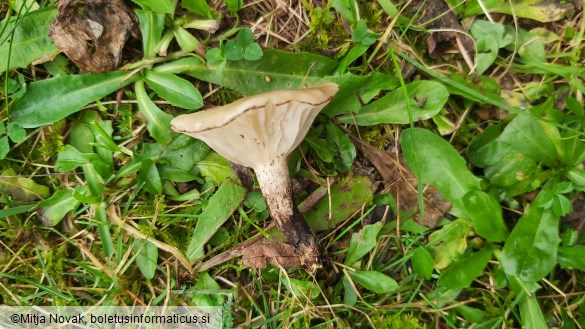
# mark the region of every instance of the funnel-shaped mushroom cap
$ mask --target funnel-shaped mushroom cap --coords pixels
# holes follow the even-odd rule
[[[327,83],[303,89],[287,90],[278,90],[262,94],[242,98],[230,104],[202,111],[176,117],[171,123],[172,130],[183,133],[202,140],[217,152],[232,162],[253,168],[259,165],[269,165],[278,158],[285,157],[300,144],[306,135],[313,121],[319,112],[327,105],[338,90],[338,86],[333,83]]]

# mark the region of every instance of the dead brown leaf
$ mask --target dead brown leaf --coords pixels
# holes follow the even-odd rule
[[[428,53],[431,58],[437,58],[442,56],[456,44],[467,63],[471,67],[473,66],[472,57],[473,59],[474,47],[473,40],[464,34],[464,29],[458,20],[455,14],[444,0],[414,0],[411,4],[410,8],[417,11],[420,9],[417,19],[425,28],[439,31],[435,31],[430,34],[427,39]]]
[[[402,155],[398,155],[392,154],[362,143],[358,143],[364,155],[374,166],[380,174],[383,180],[384,185],[391,190],[399,205],[402,210],[413,210],[418,211],[418,206],[417,179],[407,166]],[[415,216],[415,220],[422,225],[433,228],[440,219],[451,207],[451,203],[447,200],[443,199],[437,189],[431,186],[427,186],[423,192],[424,199],[425,215],[422,220],[417,212]]]
[[[130,34],[139,39],[137,20],[133,12],[120,0],[89,0],[85,1],[75,0],[63,0],[58,5],[59,15],[51,25],[50,35],[60,51],[66,54],[82,71],[91,72],[104,72],[114,70],[119,66],[124,45]]]
[[[249,247],[242,257],[242,265],[255,269],[263,269],[269,264],[286,268],[300,267],[301,265],[300,259],[292,246],[285,243],[279,243],[267,241],[262,241]]]

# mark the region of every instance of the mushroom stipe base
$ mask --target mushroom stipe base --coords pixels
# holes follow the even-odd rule
[[[289,244],[291,244],[300,258],[301,265],[312,270],[321,266],[321,254],[319,244],[315,235],[302,217],[298,209],[292,202],[292,185],[288,170],[287,159],[284,157],[278,157],[271,165],[258,167],[255,170],[258,182],[266,201],[271,216]]]

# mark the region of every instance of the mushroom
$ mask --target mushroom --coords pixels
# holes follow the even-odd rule
[[[183,133],[206,142],[210,147],[230,161],[253,169],[266,202],[271,216],[282,233],[298,254],[302,265],[312,269],[320,266],[320,250],[317,239],[293,203],[291,183],[287,160],[288,156],[303,140],[316,116],[331,100],[338,90],[338,86],[333,83],[324,83],[310,88],[287,90],[278,90],[258,95],[245,97],[229,104],[211,109],[179,116],[172,120],[171,126],[174,131]]]

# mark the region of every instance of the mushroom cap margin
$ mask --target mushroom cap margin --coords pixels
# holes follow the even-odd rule
[[[262,94],[242,98],[232,103],[206,110],[179,116],[172,120],[171,125],[173,130],[202,140],[217,152],[232,162],[253,168],[262,165],[270,165],[286,156],[301,143],[318,113],[329,103],[338,90],[338,86],[333,83],[326,83],[304,89],[282,90],[277,90]]]

